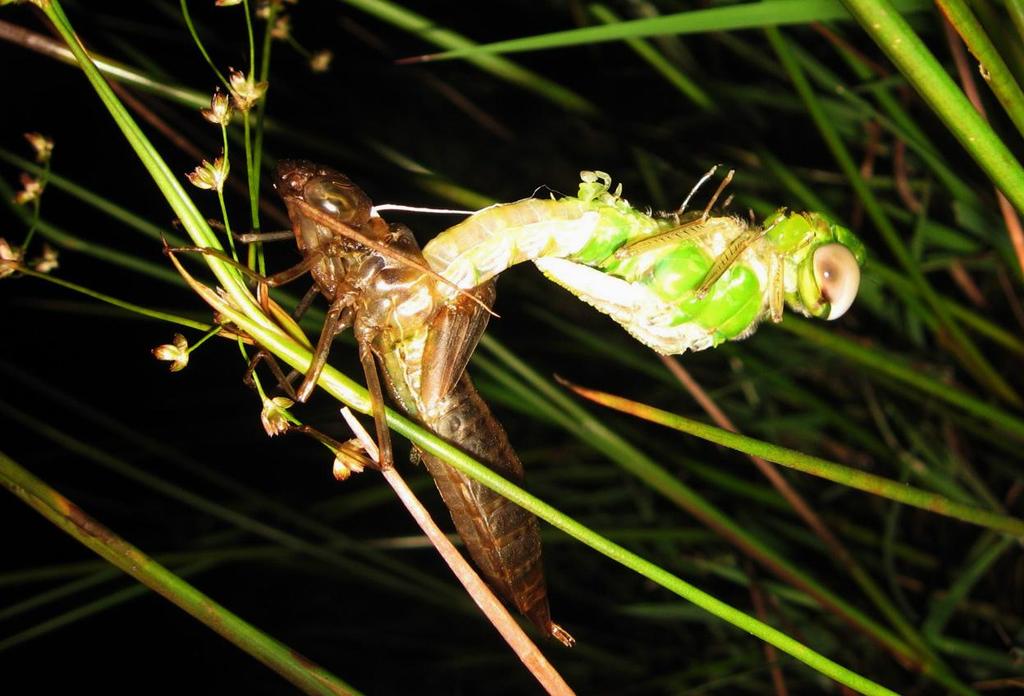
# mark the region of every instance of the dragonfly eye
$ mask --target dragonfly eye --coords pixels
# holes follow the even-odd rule
[[[860,279],[860,268],[852,252],[843,244],[834,243],[824,245],[815,250],[813,258],[814,275],[824,301],[829,303],[830,310],[827,320],[835,320],[842,316],[852,304],[858,292]]]
[[[303,190],[303,198],[310,204],[335,217],[338,221],[353,227],[360,227],[368,221],[371,215],[372,203],[361,189],[346,178],[336,174],[336,176],[315,178],[307,182]]]

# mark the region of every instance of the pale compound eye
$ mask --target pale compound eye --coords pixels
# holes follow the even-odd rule
[[[368,221],[371,215],[372,203],[363,191],[346,178],[337,176],[315,178],[310,180],[303,189],[303,197],[306,202],[335,217],[338,221],[353,227],[360,227]]]
[[[852,252],[843,244],[833,243],[821,246],[814,252],[813,261],[814,275],[824,301],[829,303],[830,310],[827,320],[837,320],[849,309],[857,295],[860,281],[860,268]]]

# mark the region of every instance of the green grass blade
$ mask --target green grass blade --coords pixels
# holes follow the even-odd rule
[[[436,46],[475,53],[476,43],[456,32],[439,26],[429,18],[414,12],[399,4],[382,0],[339,0],[345,4],[355,7],[383,21],[407,31]],[[597,113],[596,107],[578,94],[554,82],[501,57],[488,55],[477,55],[468,60],[472,64],[491,75],[534,92],[571,111],[592,115]]]
[[[929,377],[915,369],[898,356],[877,346],[869,348],[799,318],[791,317],[777,326],[781,329],[802,337],[837,354],[938,398],[959,409],[988,421],[1019,440],[1024,440],[1024,420],[962,390]]]
[[[979,62],[979,70],[1020,133],[1024,136],[1024,94],[1006,63],[967,4],[962,0],[937,0],[938,5],[947,19],[960,35],[971,52]]]
[[[1024,520],[956,502],[945,497],[910,487],[905,484],[783,447],[718,428],[669,412],[616,396],[571,385],[574,390],[601,404],[747,454],[760,457],[774,463],[917,508],[1009,534],[1024,540]]]
[[[706,111],[712,111],[716,110],[715,104],[711,96],[694,81],[668,60],[653,46],[648,42],[639,38],[626,38],[626,43],[655,70],[699,108]],[[589,9],[598,20],[607,25],[618,24],[622,21],[611,9],[604,5],[598,4],[592,4]]]
[[[43,9],[74,55],[84,73],[113,119],[194,242],[198,245],[220,249],[220,245],[205,219],[186,192],[180,181],[182,177],[174,174],[114,93],[85,51],[58,2],[54,1],[45,4]],[[249,309],[256,315],[260,314],[258,307],[236,271],[227,265],[208,258],[208,264],[224,288],[238,305]]]
[[[665,35],[680,35],[792,25],[838,20],[850,20],[850,14],[838,0],[770,0],[762,2],[751,2],[677,13],[660,17],[639,19],[608,25],[569,30],[451,50],[429,56],[430,61],[457,58],[477,59],[486,54],[523,52]],[[898,12],[912,13],[925,10],[931,5],[923,0],[898,0],[895,6]]]
[[[1024,405],[1024,401],[992,365],[951,317],[923,273],[874,195],[867,186],[846,146],[823,111],[817,98],[797,62],[788,42],[779,30],[773,28],[766,31],[769,40],[806,105],[812,118],[871,219],[882,235],[886,243],[914,282],[956,344],[955,355],[972,375],[1007,402],[1016,406]]]
[[[980,116],[927,47],[889,0],[842,0],[865,30],[899,69],[962,145],[1020,212],[1024,213],[1024,168],[985,120]]]
[[[0,452],[0,481],[8,490],[59,528],[111,563],[172,602],[309,694],[354,694],[358,692],[333,675],[299,655],[295,651],[264,634],[203,594],[106,528],[68,500]]]

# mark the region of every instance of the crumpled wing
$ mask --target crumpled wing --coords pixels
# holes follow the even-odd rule
[[[463,295],[459,295],[446,305],[433,317],[422,360],[421,398],[425,408],[429,410],[432,404],[437,404],[450,393],[461,377],[487,325],[490,316],[482,307]],[[492,306],[496,295],[494,282],[490,281],[470,291],[488,307]]]

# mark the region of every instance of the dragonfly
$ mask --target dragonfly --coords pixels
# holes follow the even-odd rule
[[[383,388],[405,414],[507,478],[522,482],[524,469],[505,432],[475,388],[465,368],[487,324],[495,296],[494,281],[486,281],[469,290],[458,289],[428,267],[408,226],[387,222],[378,215],[366,193],[341,172],[302,159],[279,162],[274,185],[286,207],[303,261],[293,268],[261,280],[273,286],[311,272],[316,290],[330,303],[314,356],[296,396],[303,401],[312,391],[336,335],[351,326],[371,397],[382,466],[391,464],[390,436],[384,417]],[[539,525],[536,517],[425,451],[416,451],[416,457],[430,472],[469,553],[493,589],[542,631],[570,647],[574,642],[570,634],[552,621],[543,569]]]
[[[752,335],[763,320],[782,321],[784,308],[811,317],[835,321],[847,311],[856,297],[867,251],[852,231],[820,214],[779,209],[759,224],[733,215],[712,215],[713,205],[733,176],[730,171],[702,212],[685,211],[692,194],[713,174],[714,168],[703,177],[677,212],[654,215],[631,206],[605,172],[583,171],[577,196],[547,199],[531,198],[485,208],[433,238],[422,251],[431,268],[460,288],[477,287],[515,264],[531,260],[547,277],[616,321],[638,340],[663,355],[702,350]]]

